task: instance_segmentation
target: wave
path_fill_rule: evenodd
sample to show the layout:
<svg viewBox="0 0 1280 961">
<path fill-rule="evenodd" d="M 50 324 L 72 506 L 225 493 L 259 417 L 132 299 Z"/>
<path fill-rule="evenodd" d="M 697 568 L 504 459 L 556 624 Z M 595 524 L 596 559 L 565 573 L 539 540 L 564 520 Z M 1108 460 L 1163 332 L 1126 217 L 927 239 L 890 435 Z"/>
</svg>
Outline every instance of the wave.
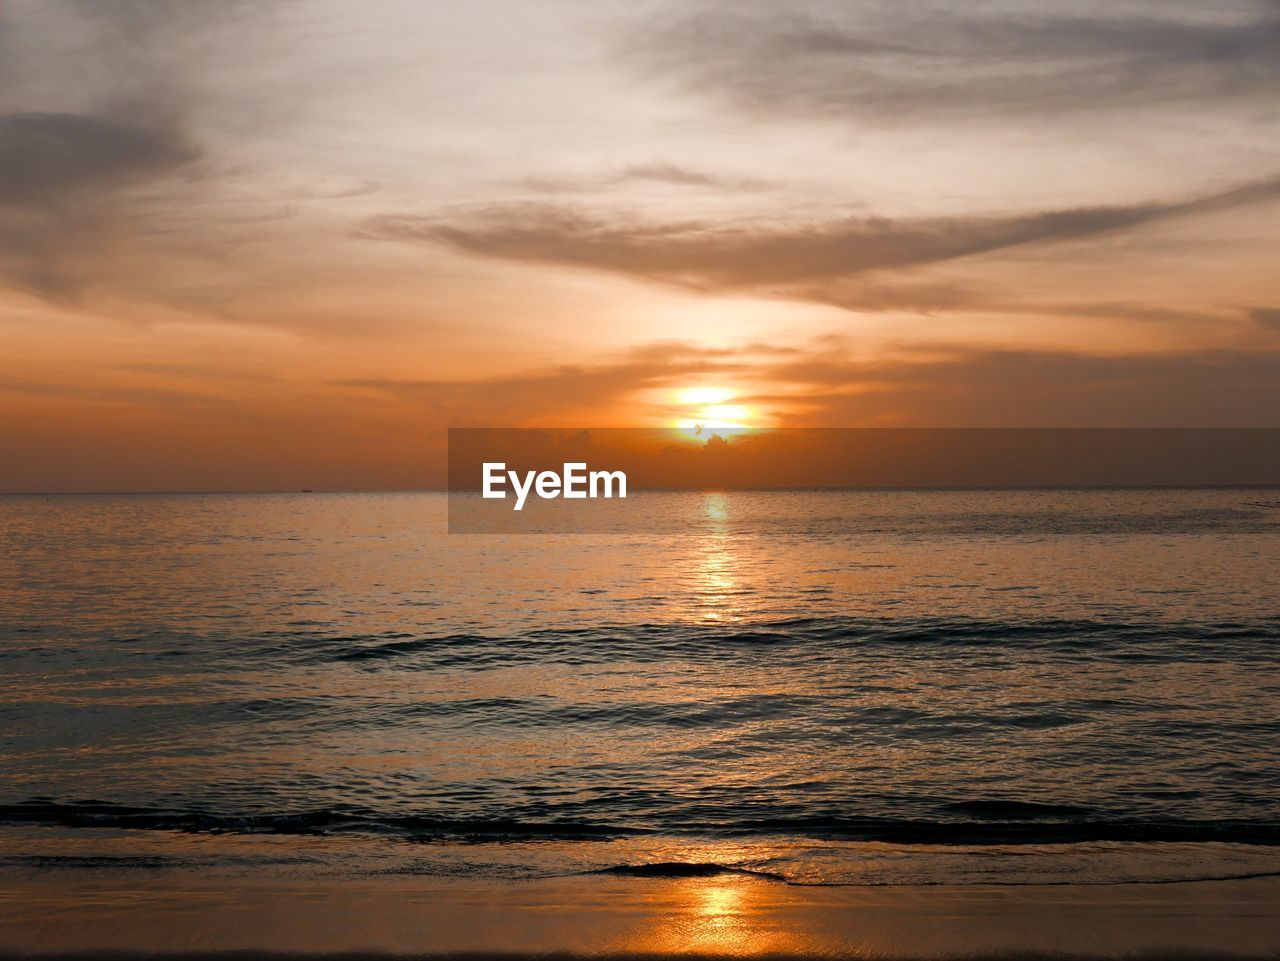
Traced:
<svg viewBox="0 0 1280 961">
<path fill-rule="evenodd" d="M 498 635 L 466 633 L 414 636 L 398 632 L 385 635 L 337 636 L 314 632 L 272 632 L 244 654 L 274 658 L 284 656 L 311 662 L 348 663 L 370 670 L 385 665 L 403 669 L 451 667 L 478 668 L 529 661 L 586 664 L 625 660 L 651 662 L 680 657 L 730 658 L 810 652 L 815 648 L 828 657 L 843 651 L 991 648 L 1037 651 L 1120 660 L 1209 660 L 1219 657 L 1261 661 L 1274 656 L 1274 643 L 1280 640 L 1280 617 L 1270 616 L 1243 621 L 1195 622 L 1093 618 L 991 619 L 967 618 L 888 618 L 835 615 L 818 617 L 791 617 L 722 628 L 699 623 L 651 623 L 535 629 Z"/>
<path fill-rule="evenodd" d="M 878 817 L 831 817 L 766 818 L 728 822 L 711 821 L 652 827 L 565 820 L 536 821 L 517 818 L 456 818 L 411 814 L 386 814 L 347 805 L 293 813 L 233 813 L 129 806 L 98 801 L 62 802 L 40 799 L 0 806 L 0 824 L 214 833 L 383 836 L 421 842 L 462 839 L 474 842 L 607 840 L 629 836 L 660 834 L 726 837 L 789 836 L 908 845 L 1040 845 L 1097 842 L 1184 843 L 1211 842 L 1280 847 L 1280 821 L 1105 818 L 1075 808 L 1004 801 L 960 802 L 950 807 L 970 814 L 969 820 L 933 820 Z"/>
<path fill-rule="evenodd" d="M 750 876 L 776 881 L 789 882 L 783 874 L 709 862 L 676 862 L 666 861 L 634 864 L 621 864 L 585 872 L 594 875 L 608 875 L 647 878 L 705 878 L 725 876 Z"/>
<path fill-rule="evenodd" d="M 537 839 L 603 839 L 648 832 L 642 830 L 574 822 L 534 822 L 509 819 L 458 819 L 411 815 L 383 815 L 355 808 L 337 807 L 294 813 L 223 813 L 194 810 L 147 808 L 93 801 L 66 803 L 39 800 L 0 806 L 0 824 L 27 824 L 79 828 L 114 828 L 211 833 L 302 835 L 358 834 L 400 836 L 412 839 L 459 838 L 478 840 Z"/>
<path fill-rule="evenodd" d="M 884 818 L 813 817 L 768 819 L 744 823 L 738 830 L 748 833 L 773 833 L 858 841 L 875 841 L 900 844 L 962 845 L 966 846 L 1070 844 L 1096 842 L 1185 843 L 1216 842 L 1280 847 L 1280 822 L 1191 820 L 1187 819 L 1147 820 L 1126 819 L 1032 820 L 933 821 Z"/>
<path fill-rule="evenodd" d="M 583 872 L 587 876 L 596 875 L 664 879 L 708 878 L 730 876 L 751 877 L 795 887 L 870 887 L 899 886 L 904 882 L 897 880 L 878 881 L 861 878 L 856 881 L 802 880 L 777 872 L 711 862 L 650 862 L 630 864 L 621 864 Z M 1037 878 L 1028 880 L 986 877 L 966 882 L 950 878 L 930 881 L 913 878 L 910 883 L 912 887 L 951 887 L 980 886 L 984 887 L 1113 886 L 1132 884 L 1173 884 L 1249 880 L 1280 877 L 1280 870 L 1207 874 L 1191 873 L 1175 877 L 1109 880 L 1094 880 L 1075 878 L 1056 880 Z"/>
</svg>

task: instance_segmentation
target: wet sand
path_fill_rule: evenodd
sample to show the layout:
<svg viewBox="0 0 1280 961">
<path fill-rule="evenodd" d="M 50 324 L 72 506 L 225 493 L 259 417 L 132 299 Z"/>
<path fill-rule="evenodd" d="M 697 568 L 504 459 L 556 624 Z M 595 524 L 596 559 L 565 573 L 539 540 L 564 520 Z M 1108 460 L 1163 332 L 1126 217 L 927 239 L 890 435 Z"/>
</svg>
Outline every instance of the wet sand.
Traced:
<svg viewBox="0 0 1280 961">
<path fill-rule="evenodd" d="M 1280 882 L 1275 879 L 1105 886 L 801 887 L 742 876 L 679 879 L 588 877 L 501 883 L 402 876 L 315 882 L 163 876 L 139 877 L 137 872 L 43 870 L 0 892 L 0 955 L 258 953 L 419 955 L 764 955 L 897 958 L 1022 956 L 1031 953 L 1078 957 L 1157 956 L 1280 957 Z"/>
</svg>

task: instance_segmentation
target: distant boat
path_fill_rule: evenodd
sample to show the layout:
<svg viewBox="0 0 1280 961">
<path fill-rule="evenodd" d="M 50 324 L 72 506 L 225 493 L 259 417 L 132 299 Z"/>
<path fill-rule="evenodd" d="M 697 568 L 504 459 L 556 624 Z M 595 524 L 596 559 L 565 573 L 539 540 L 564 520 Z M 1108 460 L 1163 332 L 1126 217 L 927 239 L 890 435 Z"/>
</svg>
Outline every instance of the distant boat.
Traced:
<svg viewBox="0 0 1280 961">
<path fill-rule="evenodd" d="M 304 493 L 311 493 L 314 491 L 311 489 L 302 489 L 301 492 Z"/>
</svg>

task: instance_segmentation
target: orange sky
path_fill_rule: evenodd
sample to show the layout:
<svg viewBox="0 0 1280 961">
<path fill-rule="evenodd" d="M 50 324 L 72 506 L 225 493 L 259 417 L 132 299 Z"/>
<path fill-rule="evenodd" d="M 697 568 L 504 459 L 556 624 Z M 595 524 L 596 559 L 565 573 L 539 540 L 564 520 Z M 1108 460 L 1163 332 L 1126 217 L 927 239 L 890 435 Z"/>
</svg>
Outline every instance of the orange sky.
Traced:
<svg viewBox="0 0 1280 961">
<path fill-rule="evenodd" d="M 101 3 L 18 1 L 0 15 L 0 490 L 407 488 L 441 484 L 445 426 L 643 426 L 692 419 L 800 426 L 1280 426 L 1280 15 L 1274 3 L 1084 2 L 899 3 L 479 2 L 264 0 Z"/>
</svg>

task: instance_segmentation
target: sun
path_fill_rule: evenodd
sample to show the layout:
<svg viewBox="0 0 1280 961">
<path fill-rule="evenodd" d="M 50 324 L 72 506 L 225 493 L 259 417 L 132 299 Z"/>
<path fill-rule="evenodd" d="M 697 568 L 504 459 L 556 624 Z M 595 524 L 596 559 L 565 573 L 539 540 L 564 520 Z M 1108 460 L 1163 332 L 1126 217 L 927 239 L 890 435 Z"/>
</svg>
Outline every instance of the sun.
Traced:
<svg viewBox="0 0 1280 961">
<path fill-rule="evenodd" d="M 671 425 L 693 436 L 705 439 L 708 434 L 716 432 L 738 432 L 750 429 L 758 418 L 752 409 L 741 403 L 733 403 L 739 392 L 731 387 L 714 385 L 699 385 L 681 388 L 675 391 L 672 405 L 676 415 Z"/>
<path fill-rule="evenodd" d="M 701 426 L 705 428 L 731 429 L 743 429 L 750 426 L 751 412 L 746 406 L 729 404 L 707 406 L 697 410 L 689 416 L 680 419 L 677 426 L 686 427 Z"/>
<path fill-rule="evenodd" d="M 694 386 L 678 390 L 675 397 L 676 403 L 683 406 L 701 406 L 722 404 L 734 397 L 736 392 L 731 388 L 715 386 Z"/>
</svg>

